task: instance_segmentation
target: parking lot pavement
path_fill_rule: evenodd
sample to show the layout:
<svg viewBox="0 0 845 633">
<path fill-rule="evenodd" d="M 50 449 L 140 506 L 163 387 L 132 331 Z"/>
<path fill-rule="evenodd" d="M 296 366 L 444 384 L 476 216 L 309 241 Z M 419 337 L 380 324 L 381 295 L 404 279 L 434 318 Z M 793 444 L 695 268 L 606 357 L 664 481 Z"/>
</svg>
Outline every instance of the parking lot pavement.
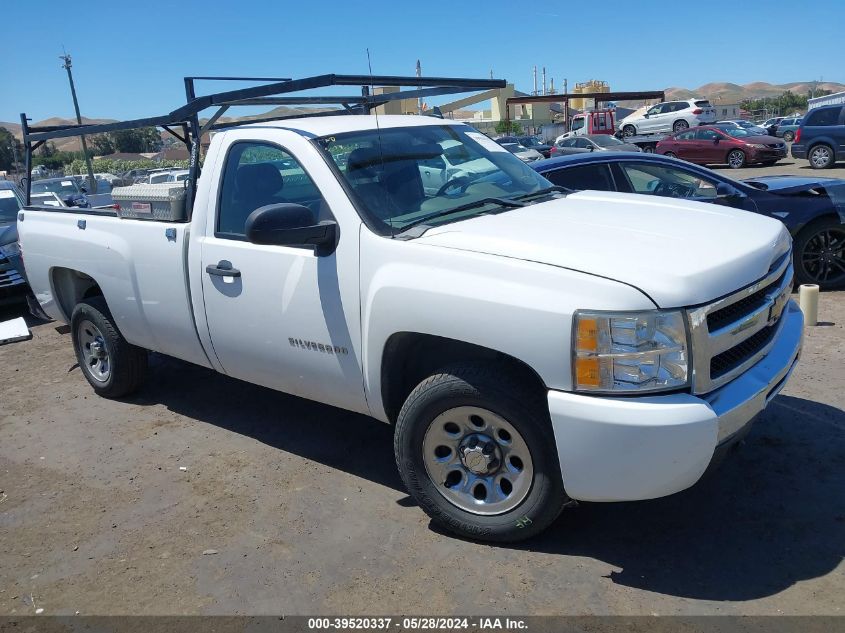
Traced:
<svg viewBox="0 0 845 633">
<path fill-rule="evenodd" d="M 756 176 L 781 174 L 805 176 L 812 178 L 845 178 L 845 162 L 838 162 L 834 168 L 821 170 L 812 169 L 807 160 L 795 159 L 788 157 L 771 167 L 754 166 L 733 170 L 726 165 L 714 166 L 709 167 L 729 177 L 740 179 L 751 178 Z"/>
<path fill-rule="evenodd" d="M 374 420 L 256 387 L 169 358 L 153 357 L 149 382 L 139 395 L 120 403 L 95 397 L 76 366 L 67 331 L 53 323 L 35 324 L 32 340 L 0 347 L 0 416 L 0 613 L 91 614 L 277 613 L 296 614 L 430 613 L 505 614 L 842 614 L 845 591 L 845 382 L 843 333 L 845 293 L 827 293 L 820 300 L 821 326 L 807 329 L 801 365 L 746 441 L 717 472 L 688 491 L 658 501 L 618 504 L 585 504 L 565 512 L 545 535 L 517 546 L 493 546 L 464 541 L 439 532 L 407 497 L 393 464 L 391 428 Z"/>
</svg>

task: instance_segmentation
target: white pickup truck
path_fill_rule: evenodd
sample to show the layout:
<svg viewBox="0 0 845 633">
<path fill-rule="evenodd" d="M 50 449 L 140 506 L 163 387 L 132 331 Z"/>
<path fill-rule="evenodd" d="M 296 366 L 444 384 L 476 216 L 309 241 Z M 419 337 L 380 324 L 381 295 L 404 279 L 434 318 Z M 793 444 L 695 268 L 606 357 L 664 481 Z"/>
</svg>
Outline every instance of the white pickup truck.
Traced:
<svg viewBox="0 0 845 633">
<path fill-rule="evenodd" d="M 497 144 L 464 124 L 419 116 L 353 115 L 304 118 L 230 128 L 213 136 L 199 177 L 189 222 L 125 219 L 103 210 L 26 208 L 19 215 L 20 241 L 28 277 L 41 308 L 53 318 L 67 322 L 82 372 L 98 394 L 116 399 L 140 387 L 151 349 L 249 382 L 371 416 L 395 426 L 395 460 L 409 492 L 435 521 L 462 535 L 494 541 L 517 540 L 543 531 L 570 500 L 609 501 L 648 499 L 676 493 L 694 484 L 722 451 L 740 438 L 784 384 L 797 361 L 802 339 L 803 316 L 789 297 L 793 281 L 790 235 L 780 223 L 757 214 L 693 202 L 604 192 L 572 193 L 555 187 Z M 449 150 L 481 169 L 459 171 L 435 191 L 421 182 L 421 167 Z"/>
</svg>

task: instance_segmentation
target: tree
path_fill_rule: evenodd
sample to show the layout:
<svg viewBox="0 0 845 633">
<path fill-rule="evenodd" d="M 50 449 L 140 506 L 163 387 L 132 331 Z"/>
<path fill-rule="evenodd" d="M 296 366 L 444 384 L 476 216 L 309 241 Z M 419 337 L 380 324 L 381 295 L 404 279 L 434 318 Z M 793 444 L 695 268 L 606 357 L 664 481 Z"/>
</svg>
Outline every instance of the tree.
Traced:
<svg viewBox="0 0 845 633">
<path fill-rule="evenodd" d="M 520 124 L 515 121 L 501 120 L 496 124 L 495 129 L 496 133 L 501 134 L 512 134 L 517 135 L 522 133 L 522 128 Z"/>
<path fill-rule="evenodd" d="M 107 134 L 102 134 L 91 137 L 89 144 L 95 155 L 105 156 L 114 153 L 115 149 L 114 144 Z"/>
<path fill-rule="evenodd" d="M 15 152 L 17 152 L 20 162 L 22 155 L 22 148 L 19 142 L 7 128 L 0 127 L 0 170 L 10 170 L 15 168 Z"/>
<path fill-rule="evenodd" d="M 113 145 L 116 152 L 127 153 L 134 153 L 153 152 L 158 151 L 161 146 L 161 139 L 159 134 L 155 127 L 148 127 L 136 129 L 122 130 L 111 132 L 108 136 Z"/>
</svg>

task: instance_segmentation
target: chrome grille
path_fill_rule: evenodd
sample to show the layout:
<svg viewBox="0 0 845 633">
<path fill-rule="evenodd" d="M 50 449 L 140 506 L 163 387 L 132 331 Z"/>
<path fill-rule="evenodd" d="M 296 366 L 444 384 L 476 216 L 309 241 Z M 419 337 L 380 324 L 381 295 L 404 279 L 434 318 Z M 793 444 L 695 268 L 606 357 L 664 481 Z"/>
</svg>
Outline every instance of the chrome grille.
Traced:
<svg viewBox="0 0 845 633">
<path fill-rule="evenodd" d="M 707 393 L 725 384 L 759 361 L 768 351 L 781 325 L 783 309 L 789 298 L 793 282 L 793 272 L 790 253 L 786 253 L 779 258 L 763 279 L 731 295 L 707 305 L 688 310 L 693 352 L 693 393 Z"/>
</svg>

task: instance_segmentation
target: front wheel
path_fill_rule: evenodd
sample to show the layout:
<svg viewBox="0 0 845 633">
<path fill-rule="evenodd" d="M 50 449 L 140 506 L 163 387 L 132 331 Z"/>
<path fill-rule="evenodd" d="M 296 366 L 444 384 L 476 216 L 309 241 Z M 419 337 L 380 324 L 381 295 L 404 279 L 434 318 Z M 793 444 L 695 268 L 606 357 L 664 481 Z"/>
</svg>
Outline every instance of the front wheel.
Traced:
<svg viewBox="0 0 845 633">
<path fill-rule="evenodd" d="M 689 123 L 685 120 L 682 119 L 675 122 L 673 126 L 673 131 L 676 133 L 684 131 L 689 128 Z"/>
<path fill-rule="evenodd" d="M 632 125 L 628 124 L 623 127 L 622 133 L 624 138 L 631 137 L 636 135 L 636 128 Z"/>
<path fill-rule="evenodd" d="M 542 531 L 556 519 L 566 501 L 557 454 L 547 411 L 541 407 L 537 397 L 517 378 L 509 377 L 509 369 L 496 365 L 468 363 L 448 367 L 423 381 L 413 390 L 400 411 L 394 435 L 394 450 L 400 474 L 410 493 L 434 522 L 459 535 L 487 541 L 510 542 L 526 539 Z"/>
<path fill-rule="evenodd" d="M 119 398 L 134 392 L 143 382 L 147 366 L 147 352 L 127 342 L 114 324 L 112 316 L 103 297 L 91 297 L 82 301 L 74 308 L 71 320 L 71 329 L 72 339 L 78 363 L 86 379 L 98 395 L 108 398 Z"/>
<path fill-rule="evenodd" d="M 738 149 L 734 149 L 729 152 L 727 156 L 727 162 L 730 168 L 734 169 L 738 169 L 745 166 L 746 160 L 746 156 L 743 151 Z"/>
<path fill-rule="evenodd" d="M 836 219 L 831 218 L 819 220 L 810 224 L 799 233 L 795 241 L 794 256 L 794 267 L 798 283 L 818 284 L 823 291 L 845 287 L 845 226 Z"/>
<path fill-rule="evenodd" d="M 669 152 L 665 152 L 664 155 L 671 158 L 677 158 L 677 156 L 674 152 L 668 151 Z"/>
</svg>

